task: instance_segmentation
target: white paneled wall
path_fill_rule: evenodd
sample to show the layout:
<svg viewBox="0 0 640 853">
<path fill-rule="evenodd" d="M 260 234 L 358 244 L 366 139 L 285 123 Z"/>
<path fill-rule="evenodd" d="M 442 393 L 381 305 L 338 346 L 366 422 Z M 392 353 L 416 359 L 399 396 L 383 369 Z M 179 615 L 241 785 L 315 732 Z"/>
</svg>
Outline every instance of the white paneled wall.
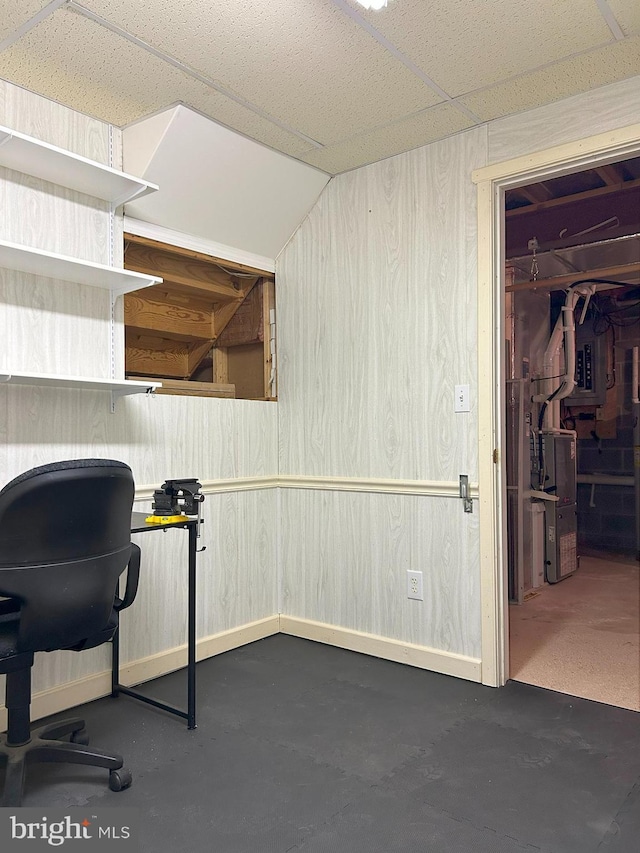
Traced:
<svg viewBox="0 0 640 853">
<path fill-rule="evenodd" d="M 476 194 L 470 171 L 486 163 L 486 128 L 480 128 L 333 179 L 277 263 L 281 474 L 457 482 L 460 473 L 477 478 L 476 361 Z M 478 539 L 476 517 L 464 514 L 461 500 L 453 498 L 319 492 L 291 493 L 282 493 L 282 543 L 283 612 L 288 615 L 473 657 L 480 654 Z M 407 601 L 406 570 L 424 571 L 425 602 Z M 454 384 L 468 383 L 473 390 L 471 413 L 454 414 Z"/>
<path fill-rule="evenodd" d="M 283 612 L 290 615 L 473 658 L 480 658 L 479 575 L 477 537 L 477 514 L 464 514 L 460 500 L 434 497 L 340 492 L 284 490 L 281 497 L 282 529 L 297 530 L 297 536 L 284 537 L 281 556 L 284 568 Z M 407 599 L 407 573 L 410 569 L 423 571 L 424 601 Z"/>
<path fill-rule="evenodd" d="M 486 128 L 480 128 L 333 179 L 281 257 L 277 266 L 281 473 L 456 481 L 460 473 L 477 476 L 475 400 L 470 414 L 453 414 L 454 384 L 476 385 L 476 201 L 470 171 L 486 162 Z"/>
<path fill-rule="evenodd" d="M 249 401 L 160 396 L 156 398 L 137 396 L 118 400 L 115 415 L 109 412 L 109 393 L 73 389 L 0 385 L 0 483 L 36 465 L 67 458 L 112 457 L 131 465 L 137 486 L 158 486 L 168 477 L 197 477 L 204 481 L 277 474 L 277 412 L 274 404 Z M 0 268 L 0 366 L 18 371 L 109 377 L 109 296 L 105 290 L 43 279 Z M 275 615 L 276 611 L 276 489 L 207 496 L 204 505 L 206 551 L 199 557 L 198 635 L 200 639 Z M 121 264 L 121 223 L 111 215 L 107 204 L 15 172 L 0 170 L 1 238 L 97 262 Z M 123 662 L 134 662 L 169 650 L 186 642 L 186 534 L 175 531 L 142 535 L 143 567 L 139 601 L 123 619 Z M 120 141 L 118 130 L 0 81 L 0 123 L 118 169 Z M 65 652 L 38 656 L 34 682 L 34 693 L 106 670 L 109 650 L 105 647 L 80 654 Z"/>
<path fill-rule="evenodd" d="M 137 485 L 159 486 L 165 478 L 194 477 L 210 480 L 275 474 L 277 470 L 276 405 L 253 401 L 140 395 L 117 401 L 115 414 L 109 414 L 109 396 L 101 392 L 11 385 L 0 389 L 6 404 L 2 406 L 6 441 L 0 449 L 0 467 L 5 481 L 34 465 L 76 456 L 112 455 L 132 466 Z"/>
<path fill-rule="evenodd" d="M 492 122 L 488 126 L 488 163 L 495 163 L 583 138 L 638 123 L 640 116 L 640 76 L 639 76 L 532 110 Z"/>
</svg>

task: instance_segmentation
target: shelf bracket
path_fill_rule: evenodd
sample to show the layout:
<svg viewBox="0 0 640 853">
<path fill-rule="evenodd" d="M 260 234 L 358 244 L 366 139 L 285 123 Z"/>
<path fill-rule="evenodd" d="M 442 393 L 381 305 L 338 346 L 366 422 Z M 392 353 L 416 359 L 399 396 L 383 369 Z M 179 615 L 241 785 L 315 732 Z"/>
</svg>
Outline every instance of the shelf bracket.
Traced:
<svg viewBox="0 0 640 853">
<path fill-rule="evenodd" d="M 124 386 L 120 388 L 113 388 L 111 391 L 111 404 L 110 409 L 111 413 L 115 413 L 116 401 L 122 397 L 129 396 L 135 393 L 140 393 L 140 389 L 138 388 L 134 391 Z M 150 385 L 144 392 L 146 396 L 154 396 L 155 394 L 156 386 L 152 386 Z"/>
</svg>

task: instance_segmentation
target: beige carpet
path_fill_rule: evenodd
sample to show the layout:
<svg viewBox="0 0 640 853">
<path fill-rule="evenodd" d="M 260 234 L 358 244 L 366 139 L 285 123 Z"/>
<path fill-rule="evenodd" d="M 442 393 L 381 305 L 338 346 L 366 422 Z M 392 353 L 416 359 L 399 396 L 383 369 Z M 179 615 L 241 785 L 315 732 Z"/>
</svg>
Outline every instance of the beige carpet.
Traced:
<svg viewBox="0 0 640 853">
<path fill-rule="evenodd" d="M 555 585 L 547 585 L 522 605 L 509 606 L 510 666 L 511 679 L 612 705 L 640 711 L 640 567 L 638 563 L 582 557 L 579 569 L 575 575 Z"/>
</svg>

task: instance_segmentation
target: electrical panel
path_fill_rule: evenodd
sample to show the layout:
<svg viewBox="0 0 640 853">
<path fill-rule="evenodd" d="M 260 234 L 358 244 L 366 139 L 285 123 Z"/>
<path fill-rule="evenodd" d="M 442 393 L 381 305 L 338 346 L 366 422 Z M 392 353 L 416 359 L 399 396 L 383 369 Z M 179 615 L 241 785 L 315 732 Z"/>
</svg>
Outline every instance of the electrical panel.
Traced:
<svg viewBox="0 0 640 853">
<path fill-rule="evenodd" d="M 564 403 L 568 406 L 596 406 L 603 405 L 606 401 L 607 380 L 606 367 L 606 337 L 602 335 L 595 335 L 590 322 L 576 328 L 576 370 L 575 375 L 576 385 L 571 396 L 564 399 Z"/>
</svg>

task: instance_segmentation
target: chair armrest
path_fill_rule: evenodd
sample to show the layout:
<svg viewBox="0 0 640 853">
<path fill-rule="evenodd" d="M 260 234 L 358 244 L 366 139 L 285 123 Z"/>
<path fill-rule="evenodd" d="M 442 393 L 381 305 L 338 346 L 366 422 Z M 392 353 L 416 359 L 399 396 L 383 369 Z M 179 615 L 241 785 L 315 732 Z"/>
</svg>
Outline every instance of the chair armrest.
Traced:
<svg viewBox="0 0 640 853">
<path fill-rule="evenodd" d="M 131 553 L 127 569 L 127 576 L 124 596 L 121 600 L 117 595 L 114 604 L 114 609 L 118 612 L 130 606 L 134 601 L 137 591 L 139 579 L 139 574 L 141 554 L 140 549 L 136 544 L 132 543 L 131 548 Z"/>
</svg>

